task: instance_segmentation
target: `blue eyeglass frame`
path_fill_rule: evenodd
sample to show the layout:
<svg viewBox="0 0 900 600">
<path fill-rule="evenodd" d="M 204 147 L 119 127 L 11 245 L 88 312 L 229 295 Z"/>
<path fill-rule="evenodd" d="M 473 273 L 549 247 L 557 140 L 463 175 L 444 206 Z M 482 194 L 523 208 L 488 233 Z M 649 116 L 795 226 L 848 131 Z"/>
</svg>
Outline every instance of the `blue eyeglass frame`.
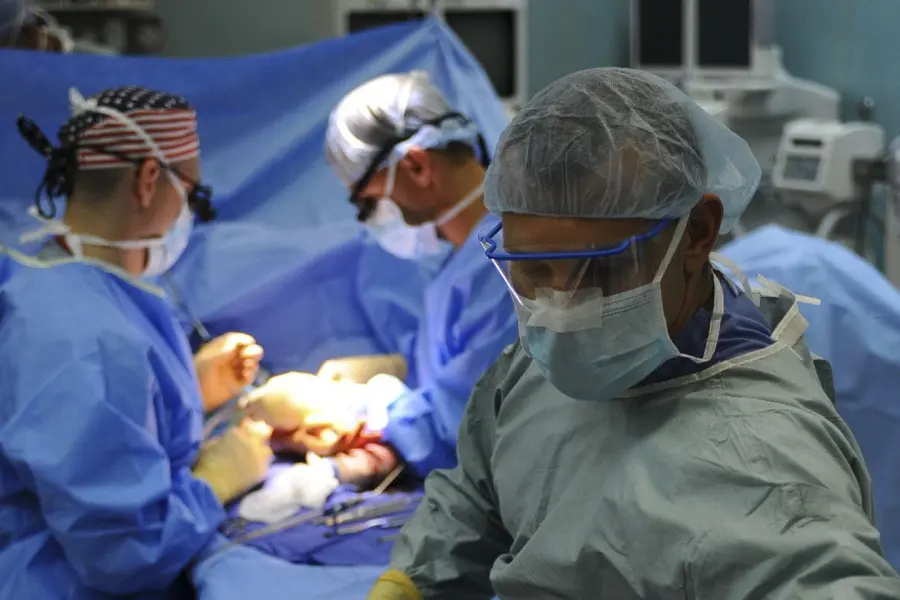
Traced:
<svg viewBox="0 0 900 600">
<path fill-rule="evenodd" d="M 590 250 L 556 252 L 510 253 L 497 250 L 498 244 L 493 238 L 499 234 L 502 229 L 502 223 L 498 223 L 486 235 L 482 234 L 477 237 L 484 248 L 486 257 L 493 260 L 511 261 L 520 260 L 532 260 L 573 259 L 592 258 L 617 255 L 623 253 L 634 243 L 651 239 L 657 236 L 676 219 L 668 218 L 660 221 L 647 232 L 629 237 L 614 246 L 600 249 Z"/>
</svg>

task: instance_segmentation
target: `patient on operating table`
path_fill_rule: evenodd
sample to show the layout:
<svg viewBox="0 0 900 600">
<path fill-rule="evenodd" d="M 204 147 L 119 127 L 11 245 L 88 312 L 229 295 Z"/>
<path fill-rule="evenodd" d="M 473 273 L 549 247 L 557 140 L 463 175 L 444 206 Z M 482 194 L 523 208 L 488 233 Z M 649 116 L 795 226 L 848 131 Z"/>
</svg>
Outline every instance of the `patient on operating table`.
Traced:
<svg viewBox="0 0 900 600">
<path fill-rule="evenodd" d="M 397 465 L 398 459 L 393 449 L 381 442 L 381 432 L 386 424 L 387 405 L 406 390 L 405 386 L 395 377 L 383 374 L 375 376 L 366 384 L 333 380 L 307 373 L 291 372 L 272 378 L 252 394 L 246 416 L 266 423 L 273 428 L 272 446 L 275 451 L 298 453 L 310 453 L 329 458 L 340 482 L 365 487 L 384 477 Z"/>
</svg>

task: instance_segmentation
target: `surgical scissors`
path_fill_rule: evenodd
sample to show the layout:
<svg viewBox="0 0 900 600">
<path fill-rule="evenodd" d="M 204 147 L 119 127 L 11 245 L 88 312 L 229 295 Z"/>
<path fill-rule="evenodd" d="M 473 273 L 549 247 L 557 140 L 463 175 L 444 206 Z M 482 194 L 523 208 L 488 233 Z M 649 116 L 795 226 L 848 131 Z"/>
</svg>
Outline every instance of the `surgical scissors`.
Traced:
<svg viewBox="0 0 900 600">
<path fill-rule="evenodd" d="M 336 519 L 367 500 L 380 496 L 399 476 L 404 469 L 403 465 L 398 465 L 372 492 L 360 494 L 354 497 L 327 507 L 324 511 L 302 513 L 246 533 L 234 539 L 214 550 L 210 556 L 257 539 L 303 524 L 312 523 L 337 527 Z M 370 512 L 364 512 L 360 518 L 364 518 L 368 516 L 380 516 Z M 376 507 L 372 507 L 373 512 Z M 343 520 L 339 522 L 347 522 Z"/>
<path fill-rule="evenodd" d="M 337 527 L 350 523 L 393 515 L 417 503 L 420 499 L 411 497 L 400 497 L 399 499 L 383 502 L 370 506 L 361 506 L 352 510 L 347 510 L 324 520 L 324 524 L 328 526 Z"/>
<path fill-rule="evenodd" d="M 343 526 L 336 529 L 325 534 L 327 538 L 338 536 L 352 535 L 373 529 L 386 529 L 400 527 L 404 525 L 411 519 L 411 515 L 395 515 L 393 516 L 383 517 Z"/>
</svg>

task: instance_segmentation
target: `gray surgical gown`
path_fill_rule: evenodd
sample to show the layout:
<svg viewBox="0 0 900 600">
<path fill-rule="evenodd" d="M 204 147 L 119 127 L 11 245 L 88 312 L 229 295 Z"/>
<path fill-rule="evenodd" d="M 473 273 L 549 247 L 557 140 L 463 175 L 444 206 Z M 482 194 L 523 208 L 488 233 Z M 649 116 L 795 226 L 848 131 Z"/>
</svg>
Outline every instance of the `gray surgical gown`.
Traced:
<svg viewBox="0 0 900 600">
<path fill-rule="evenodd" d="M 829 398 L 830 382 L 801 340 L 806 324 L 790 294 L 761 299 L 761 311 L 772 325 L 774 344 L 694 375 L 632 391 L 613 401 L 583 402 L 567 398 L 546 382 L 519 345 L 512 346 L 479 383 L 469 404 L 459 437 L 459 468 L 433 473 L 426 482 L 427 497 L 396 543 L 391 567 L 406 571 L 428 599 L 572 600 L 663 600 L 822 599 L 861 600 L 900 598 L 900 580 L 883 556 L 873 518 L 871 483 L 857 444 Z"/>
</svg>

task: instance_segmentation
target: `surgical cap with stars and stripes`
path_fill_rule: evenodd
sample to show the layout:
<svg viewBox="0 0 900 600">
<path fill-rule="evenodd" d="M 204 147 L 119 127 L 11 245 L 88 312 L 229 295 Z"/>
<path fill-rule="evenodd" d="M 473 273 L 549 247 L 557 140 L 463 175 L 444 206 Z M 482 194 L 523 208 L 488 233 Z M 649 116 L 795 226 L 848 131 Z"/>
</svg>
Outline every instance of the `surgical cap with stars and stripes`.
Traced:
<svg viewBox="0 0 900 600">
<path fill-rule="evenodd" d="M 105 169 L 130 165 L 143 159 L 156 158 L 168 164 L 173 164 L 199 156 L 199 143 L 196 113 L 183 97 L 132 86 L 107 90 L 88 99 L 88 104 L 82 109 L 74 107 L 76 112 L 59 131 L 58 136 L 62 148 L 74 149 L 79 170 Z M 161 157 L 132 126 L 109 115 L 91 110 L 94 105 L 118 112 L 139 127 L 157 146 Z"/>
</svg>

